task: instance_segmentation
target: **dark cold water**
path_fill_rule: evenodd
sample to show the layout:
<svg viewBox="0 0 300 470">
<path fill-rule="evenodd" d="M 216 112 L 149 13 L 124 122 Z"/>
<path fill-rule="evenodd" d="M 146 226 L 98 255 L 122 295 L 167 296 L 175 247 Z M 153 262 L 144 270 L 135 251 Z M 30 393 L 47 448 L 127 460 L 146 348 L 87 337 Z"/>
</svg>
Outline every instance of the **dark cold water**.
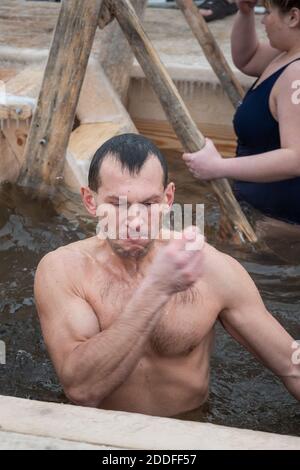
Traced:
<svg viewBox="0 0 300 470">
<path fill-rule="evenodd" d="M 58 383 L 44 347 L 36 314 L 33 297 L 33 282 L 36 266 L 43 255 L 57 247 L 94 234 L 94 225 L 83 217 L 75 217 L 72 222 L 54 212 L 50 204 L 28 201 L 21 192 L 9 186 L 4 186 L 0 193 L 0 340 L 5 341 L 7 352 L 7 364 L 0 366 L 0 394 L 57 402 L 67 401 Z M 203 409 L 188 415 L 188 419 L 206 421 L 219 424 L 300 436 L 300 406 L 288 393 L 279 381 L 238 344 L 218 324 L 215 351 L 212 359 L 211 390 L 209 402 Z M 282 261 L 281 256 L 263 255 L 248 248 L 237 250 L 224 243 L 220 248 L 232 254 L 240 260 L 257 283 L 266 305 L 293 337 L 300 340 L 300 261 L 295 254 L 293 263 Z M 172 165 L 171 177 L 175 180 L 177 188 L 177 201 L 183 203 L 204 202 L 206 211 L 206 233 L 210 241 L 214 244 L 219 210 L 217 202 L 209 191 L 200 187 L 179 164 Z M 281 255 L 291 248 L 283 240 L 277 249 Z M 177 157 L 169 152 L 170 161 Z"/>
</svg>

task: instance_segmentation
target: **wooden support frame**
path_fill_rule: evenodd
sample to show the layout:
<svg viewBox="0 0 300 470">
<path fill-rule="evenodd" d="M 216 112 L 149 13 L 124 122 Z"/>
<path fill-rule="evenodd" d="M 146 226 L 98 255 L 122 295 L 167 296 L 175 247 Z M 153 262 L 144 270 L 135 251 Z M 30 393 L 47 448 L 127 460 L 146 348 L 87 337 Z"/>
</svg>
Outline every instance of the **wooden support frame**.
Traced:
<svg viewBox="0 0 300 470">
<path fill-rule="evenodd" d="M 158 97 L 169 120 L 174 130 L 185 149 L 190 152 L 194 152 L 202 148 L 205 143 L 205 139 L 194 122 L 179 93 L 146 34 L 136 13 L 129 0 L 106 0 L 119 23 L 147 78 Z M 256 234 L 243 213 L 233 193 L 230 185 L 227 180 L 223 179 L 211 182 L 211 186 L 218 198 L 221 206 L 229 219 L 230 225 L 231 235 L 238 233 L 242 240 L 247 240 L 251 242 L 258 242 Z"/>
<path fill-rule="evenodd" d="M 126 39 L 117 21 L 115 21 L 103 30 L 101 33 L 100 39 L 99 58 L 105 73 L 124 104 L 127 105 L 128 92 L 131 76 L 131 71 L 134 59 L 134 55 L 131 48 Z M 101 9 L 99 23 L 100 29 L 103 29 L 105 25 L 111 22 L 115 18 L 109 8 L 108 4 L 104 2 Z M 131 3 L 139 18 L 142 19 L 146 8 L 147 0 L 131 0 Z"/>
<path fill-rule="evenodd" d="M 219 79 L 222 86 L 232 104 L 236 109 L 244 95 L 244 91 L 241 85 L 233 73 L 223 53 L 215 39 L 205 20 L 192 0 L 175 0 L 187 21 L 193 33 L 201 47 L 209 63 Z"/>
<path fill-rule="evenodd" d="M 25 150 L 25 164 L 20 174 L 19 183 L 25 186 L 38 186 L 40 190 L 44 187 L 53 188 L 63 177 L 64 159 L 74 120 L 78 100 L 99 19 L 103 22 L 112 20 L 106 8 L 115 16 L 146 76 L 158 97 L 168 118 L 184 148 L 191 153 L 200 149 L 204 146 L 205 139 L 197 127 L 163 64 L 147 36 L 136 12 L 129 0 L 105 0 L 106 9 L 103 10 L 103 0 L 80 1 L 76 0 L 65 0 L 62 4 L 46 68 L 43 82 Z M 234 196 L 227 180 L 220 180 L 210 183 L 229 220 L 231 234 L 239 234 L 242 240 L 257 242 L 257 238 Z M 58 86 L 53 86 L 53 81 L 60 81 Z"/>
<path fill-rule="evenodd" d="M 99 19 L 100 10 L 102 5 L 102 0 L 90 0 L 86 1 L 70 0 L 63 0 L 53 39 L 38 101 L 31 125 L 30 131 L 25 149 L 25 165 L 20 172 L 19 184 L 26 186 L 38 186 L 40 190 L 52 188 L 62 179 L 66 151 L 74 120 L 78 100 Z"/>
</svg>

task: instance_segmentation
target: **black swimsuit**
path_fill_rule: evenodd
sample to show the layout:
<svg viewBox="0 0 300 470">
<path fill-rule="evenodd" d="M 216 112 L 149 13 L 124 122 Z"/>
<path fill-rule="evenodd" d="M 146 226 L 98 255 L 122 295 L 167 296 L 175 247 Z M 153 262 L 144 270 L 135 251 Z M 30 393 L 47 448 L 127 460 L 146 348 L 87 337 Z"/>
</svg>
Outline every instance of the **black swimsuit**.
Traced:
<svg viewBox="0 0 300 470">
<path fill-rule="evenodd" d="M 273 117 L 269 108 L 269 99 L 273 86 L 277 80 L 290 63 L 284 66 L 262 82 L 254 90 L 254 87 L 258 80 L 255 82 L 247 93 L 237 110 L 233 122 L 235 131 L 238 138 L 237 153 L 237 157 L 249 156 L 251 155 L 260 154 L 281 148 L 280 135 L 278 122 Z M 300 177 L 282 181 L 267 183 L 260 183 L 239 181 L 235 181 L 234 186 L 234 191 L 238 200 L 243 200 L 262 212 L 272 217 L 294 223 L 300 224 Z M 300 128 L 299 130 L 299 140 L 300 138 Z"/>
</svg>

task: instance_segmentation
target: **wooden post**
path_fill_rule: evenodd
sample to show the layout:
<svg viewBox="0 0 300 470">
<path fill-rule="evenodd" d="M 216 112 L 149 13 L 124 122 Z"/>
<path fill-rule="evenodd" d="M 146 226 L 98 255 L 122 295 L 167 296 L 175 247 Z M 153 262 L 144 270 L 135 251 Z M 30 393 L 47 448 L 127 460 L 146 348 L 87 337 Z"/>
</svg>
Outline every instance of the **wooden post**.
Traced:
<svg viewBox="0 0 300 470">
<path fill-rule="evenodd" d="M 192 0 L 176 0 L 178 5 L 186 19 L 193 33 L 201 46 L 206 57 L 219 79 L 224 90 L 227 94 L 235 109 L 244 96 L 244 91 L 238 80 L 236 78 L 215 39 L 205 20 Z"/>
<path fill-rule="evenodd" d="M 19 184 L 26 186 L 35 186 L 41 189 L 46 185 L 47 189 L 57 184 L 62 178 L 66 151 L 75 116 L 76 108 L 98 22 L 102 0 L 63 0 L 53 39 L 36 109 L 33 118 L 25 150 L 25 162 L 19 177 Z"/>
<path fill-rule="evenodd" d="M 131 70 L 134 58 L 134 55 L 117 21 L 114 21 L 101 32 L 100 39 L 99 57 L 104 70 L 113 87 L 121 98 L 122 102 L 126 104 L 131 75 Z M 144 13 L 146 8 L 147 0 L 132 0 L 132 4 L 139 18 L 143 18 Z"/>
<path fill-rule="evenodd" d="M 159 99 L 167 116 L 184 148 L 190 152 L 194 152 L 204 147 L 205 139 L 197 127 L 162 62 L 147 36 L 129 0 L 108 0 L 113 13 L 116 17 L 143 70 Z M 238 233 L 241 236 L 242 240 L 246 239 L 252 242 L 257 242 L 257 238 L 251 226 L 247 220 L 234 196 L 230 186 L 227 180 L 222 179 L 211 182 L 212 187 L 218 198 L 222 207 L 230 221 L 231 229 L 234 234 Z"/>
</svg>

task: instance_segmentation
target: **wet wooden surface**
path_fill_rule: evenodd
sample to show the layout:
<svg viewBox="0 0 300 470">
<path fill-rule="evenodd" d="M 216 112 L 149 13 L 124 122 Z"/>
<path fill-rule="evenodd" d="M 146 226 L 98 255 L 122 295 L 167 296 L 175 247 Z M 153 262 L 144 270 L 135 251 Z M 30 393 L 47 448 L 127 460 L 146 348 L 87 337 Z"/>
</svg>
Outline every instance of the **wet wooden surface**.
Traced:
<svg viewBox="0 0 300 470">
<path fill-rule="evenodd" d="M 107 450 L 121 450 L 120 448 L 103 446 L 71 441 L 63 439 L 43 437 L 32 435 L 28 435 L 10 432 L 4 432 L 0 431 L 0 450 L 90 450 L 102 451 Z"/>
<path fill-rule="evenodd" d="M 95 409 L 83 407 L 0 396 L 0 420 L 1 432 L 11 433 L 12 442 L 17 442 L 15 434 L 27 436 L 30 446 L 30 437 L 37 436 L 37 444 L 41 438 L 49 441 L 58 440 L 57 445 L 62 445 L 64 441 L 71 441 L 78 446 L 86 445 L 110 448 L 137 449 L 197 449 L 201 450 L 210 449 L 300 449 L 300 437 L 294 437 L 215 425 L 208 423 L 201 423 L 149 416 L 139 414 Z M 6 433 L 6 440 L 10 436 Z"/>
</svg>

